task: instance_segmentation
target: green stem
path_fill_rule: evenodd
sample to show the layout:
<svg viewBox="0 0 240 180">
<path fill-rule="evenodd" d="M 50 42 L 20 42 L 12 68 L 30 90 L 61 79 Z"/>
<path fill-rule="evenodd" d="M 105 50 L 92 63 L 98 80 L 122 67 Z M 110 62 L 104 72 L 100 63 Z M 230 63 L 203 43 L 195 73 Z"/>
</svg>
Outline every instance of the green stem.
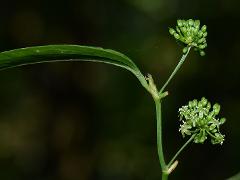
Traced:
<svg viewBox="0 0 240 180">
<path fill-rule="evenodd" d="M 182 55 L 182 56 L 178 64 L 175 68 L 174 70 L 168 79 L 165 83 L 160 90 L 159 94 L 161 94 L 169 83 L 174 76 L 180 68 L 184 62 L 191 48 L 191 46 L 189 46 L 186 53 Z"/>
<path fill-rule="evenodd" d="M 162 121 L 161 106 L 161 102 L 162 94 L 164 90 L 168 84 L 180 68 L 181 66 L 184 62 L 191 48 L 192 47 L 188 47 L 187 52 L 183 55 L 178 64 L 174 70 L 157 95 L 151 91 L 149 91 L 152 95 L 154 99 L 156 108 L 157 127 L 157 143 L 158 155 L 160 164 L 162 171 L 162 180 L 167 180 L 170 173 L 169 170 L 170 170 L 168 165 L 166 165 L 164 157 L 163 149 L 162 134 Z M 169 165 L 171 165 L 174 160 L 177 156 L 184 148 L 190 141 L 189 141 L 181 148 L 170 162 Z M 155 85 L 153 86 L 155 87 Z M 155 90 L 155 88 L 153 89 Z"/>
<path fill-rule="evenodd" d="M 165 172 L 162 172 L 162 180 L 168 180 L 168 176 L 169 174 Z"/>
<path fill-rule="evenodd" d="M 160 164 L 162 171 L 166 171 L 167 169 L 167 168 L 164 158 L 162 138 L 162 123 L 161 106 L 161 100 L 159 99 L 154 99 L 156 108 L 157 127 L 157 141 L 158 155 L 160 163 Z"/>
<path fill-rule="evenodd" d="M 168 164 L 167 166 L 170 167 L 173 163 L 177 157 L 189 143 L 194 139 L 195 135 L 195 134 L 190 137 L 192 138 L 189 138 L 189 139 L 177 152 Z"/>
</svg>

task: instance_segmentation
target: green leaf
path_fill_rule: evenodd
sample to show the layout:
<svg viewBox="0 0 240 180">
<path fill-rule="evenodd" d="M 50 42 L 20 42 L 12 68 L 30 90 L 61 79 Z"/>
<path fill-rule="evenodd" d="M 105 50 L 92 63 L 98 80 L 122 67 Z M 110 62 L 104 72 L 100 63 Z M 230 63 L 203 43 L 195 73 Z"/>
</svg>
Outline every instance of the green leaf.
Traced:
<svg viewBox="0 0 240 180">
<path fill-rule="evenodd" d="M 240 180 L 240 172 L 235 175 L 227 179 L 228 180 Z"/>
<path fill-rule="evenodd" d="M 49 62 L 68 61 L 85 61 L 100 62 L 110 64 L 124 68 L 128 70 L 134 74 L 145 88 L 148 89 L 148 84 L 144 77 L 138 68 L 133 62 L 133 61 L 123 54 L 113 50 L 96 47 L 85 46 L 75 45 L 48 45 L 44 46 L 39 46 L 23 48 L 2 52 L 0 54 L 0 70 L 14 67 L 32 64 Z"/>
</svg>

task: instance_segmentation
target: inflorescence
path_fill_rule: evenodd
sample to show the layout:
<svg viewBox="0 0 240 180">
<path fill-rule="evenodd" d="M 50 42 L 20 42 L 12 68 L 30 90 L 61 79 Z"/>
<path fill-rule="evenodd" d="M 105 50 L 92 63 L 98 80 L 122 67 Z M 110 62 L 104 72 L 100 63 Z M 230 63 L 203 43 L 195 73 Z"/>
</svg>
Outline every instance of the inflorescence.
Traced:
<svg viewBox="0 0 240 180">
<path fill-rule="evenodd" d="M 187 44 L 187 48 L 186 46 L 183 50 L 184 55 L 187 52 L 189 47 L 194 47 L 195 50 L 199 52 L 201 56 L 204 56 L 205 54 L 204 50 L 207 46 L 206 40 L 207 34 L 207 27 L 208 26 L 204 25 L 200 28 L 200 21 L 198 20 L 194 20 L 190 19 L 188 20 L 177 20 L 177 24 L 176 29 L 170 28 L 169 29 L 170 34 L 174 36 L 176 40 L 180 41 L 185 44 Z"/>
<path fill-rule="evenodd" d="M 220 105 L 216 103 L 212 106 L 212 110 L 211 108 L 211 104 L 207 99 L 203 97 L 200 101 L 197 100 L 189 101 L 188 105 L 181 107 L 179 110 L 180 121 L 183 123 L 180 127 L 179 131 L 181 132 L 183 137 L 187 135 L 195 135 L 194 138 L 194 142 L 197 143 L 204 143 L 204 141 L 208 138 L 206 137 L 210 137 L 212 145 L 213 144 L 222 144 L 225 136 L 221 134 L 219 129 L 220 127 L 226 120 L 225 118 L 219 118 L 215 117 L 219 114 L 220 110 Z"/>
</svg>

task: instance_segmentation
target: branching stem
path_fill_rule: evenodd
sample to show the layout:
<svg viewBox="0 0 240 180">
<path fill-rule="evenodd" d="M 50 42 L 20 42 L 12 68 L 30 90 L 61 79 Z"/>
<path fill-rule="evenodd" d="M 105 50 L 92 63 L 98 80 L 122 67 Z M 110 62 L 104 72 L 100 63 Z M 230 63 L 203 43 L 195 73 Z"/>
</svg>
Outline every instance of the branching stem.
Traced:
<svg viewBox="0 0 240 180">
<path fill-rule="evenodd" d="M 162 122 L 161 103 L 161 98 L 166 96 L 163 96 L 163 92 L 165 88 L 177 72 L 180 68 L 181 66 L 184 62 L 191 48 L 190 45 L 187 49 L 187 52 L 183 55 L 178 64 L 168 79 L 163 86 L 159 92 L 160 93 L 156 96 L 151 90 L 150 92 L 152 95 L 155 102 L 156 110 L 157 128 L 157 143 L 158 155 L 160 164 L 162 171 L 162 180 L 166 180 L 168 179 L 168 175 L 172 172 L 169 172 L 169 167 L 170 169 L 173 167 L 170 167 L 178 155 L 193 138 L 193 137 L 190 138 L 176 154 L 167 166 L 164 157 L 163 149 L 162 130 Z M 148 78 L 149 84 L 149 88 L 152 89 L 153 84 L 156 90 L 156 88 L 151 77 Z M 172 171 L 175 167 L 171 170 Z"/>
</svg>

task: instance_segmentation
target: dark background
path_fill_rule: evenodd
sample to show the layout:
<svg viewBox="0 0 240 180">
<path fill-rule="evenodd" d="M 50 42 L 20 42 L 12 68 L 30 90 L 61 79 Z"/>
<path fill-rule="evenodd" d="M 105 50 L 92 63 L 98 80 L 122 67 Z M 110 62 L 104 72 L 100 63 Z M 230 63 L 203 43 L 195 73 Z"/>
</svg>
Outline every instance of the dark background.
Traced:
<svg viewBox="0 0 240 180">
<path fill-rule="evenodd" d="M 226 140 L 222 146 L 218 145 L 214 146 L 208 142 L 203 145 L 193 144 L 179 157 L 180 164 L 169 179 L 222 180 L 240 171 L 240 124 L 239 113 L 240 105 L 239 82 L 240 74 L 239 67 L 240 63 L 239 46 L 240 37 L 239 28 L 240 16 L 239 7 L 240 3 L 236 0 L 198 0 L 194 1 L 160 0 L 62 0 L 16 1 L 1 1 L 0 12 L 0 51 L 36 45 L 57 44 L 75 44 L 99 46 L 117 50 L 131 57 L 145 74 L 151 73 L 159 86 L 164 82 L 179 60 L 182 53 L 182 47 L 168 34 L 168 27 L 176 25 L 176 19 L 200 19 L 202 24 L 208 25 L 208 46 L 205 57 L 200 57 L 196 52 L 191 52 L 186 62 L 168 87 L 170 94 L 164 101 L 163 108 L 164 124 L 164 149 L 168 160 L 185 141 L 178 132 L 179 124 L 177 110 L 190 100 L 204 96 L 212 102 L 219 102 L 222 106 L 221 115 L 227 118 L 226 124 L 222 127 L 222 131 L 226 136 Z M 156 147 L 156 126 L 153 101 L 134 76 L 125 70 L 109 65 L 81 62 L 68 62 L 33 65 L 0 71 L 0 179 L 7 180 L 152 180 L 160 179 L 161 174 L 158 162 Z"/>
</svg>

